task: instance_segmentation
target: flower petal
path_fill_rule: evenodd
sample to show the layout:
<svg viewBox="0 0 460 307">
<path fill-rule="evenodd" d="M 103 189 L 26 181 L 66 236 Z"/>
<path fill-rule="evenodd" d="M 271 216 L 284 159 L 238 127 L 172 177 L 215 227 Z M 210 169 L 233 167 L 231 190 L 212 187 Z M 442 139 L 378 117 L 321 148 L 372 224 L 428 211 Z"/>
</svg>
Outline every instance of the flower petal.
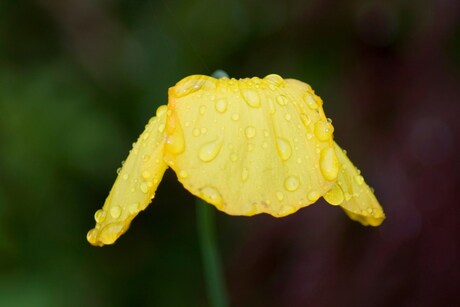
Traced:
<svg viewBox="0 0 460 307">
<path fill-rule="evenodd" d="M 191 192 L 225 212 L 232 215 L 252 215 L 265 212 L 278 217 L 290 214 L 314 202 L 334 185 L 338 172 L 338 163 L 333 146 L 332 135 L 333 127 L 324 115 L 321 98 L 317 97 L 308 85 L 296 80 L 284 79 L 276 75 L 270 75 L 262 79 L 256 78 L 239 80 L 224 78 L 220 79 L 204 76 L 191 76 L 184 79 L 169 90 L 167 129 L 167 144 L 165 148 L 165 161 L 176 173 L 180 182 Z"/>
<path fill-rule="evenodd" d="M 350 161 L 343 150 L 335 143 L 334 144 L 336 154 L 340 164 L 340 169 L 337 180 L 337 184 L 329 191 L 324 196 L 326 201 L 333 205 L 340 205 L 348 216 L 352 219 L 359 222 L 364 225 L 379 226 L 385 218 L 383 210 L 369 186 L 365 183 L 363 178 L 357 168 Z"/>
<path fill-rule="evenodd" d="M 163 160 L 164 136 L 165 122 L 167 109 L 166 106 L 160 106 L 157 111 L 156 116 L 151 119 L 133 147 L 118 176 L 103 207 L 95 213 L 96 227 L 88 232 L 87 239 L 92 245 L 101 246 L 114 243 L 118 237 L 124 233 L 128 228 L 132 219 L 141 211 L 145 209 L 153 198 L 158 185 L 161 180 L 164 173 L 167 168 L 167 164 Z"/>
</svg>

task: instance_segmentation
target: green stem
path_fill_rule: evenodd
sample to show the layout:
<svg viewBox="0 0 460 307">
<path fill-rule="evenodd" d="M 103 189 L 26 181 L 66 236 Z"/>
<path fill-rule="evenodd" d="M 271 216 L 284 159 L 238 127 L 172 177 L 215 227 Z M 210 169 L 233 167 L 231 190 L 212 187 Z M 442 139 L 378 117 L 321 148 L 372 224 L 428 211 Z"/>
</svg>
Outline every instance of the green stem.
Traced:
<svg viewBox="0 0 460 307">
<path fill-rule="evenodd" d="M 222 273 L 222 268 L 220 260 L 215 236 L 214 207 L 197 198 L 196 202 L 197 208 L 197 216 L 198 232 L 201 245 L 201 250 L 205 276 L 208 293 L 211 304 L 214 307 L 224 307 L 228 306 L 227 296 Z"/>
</svg>

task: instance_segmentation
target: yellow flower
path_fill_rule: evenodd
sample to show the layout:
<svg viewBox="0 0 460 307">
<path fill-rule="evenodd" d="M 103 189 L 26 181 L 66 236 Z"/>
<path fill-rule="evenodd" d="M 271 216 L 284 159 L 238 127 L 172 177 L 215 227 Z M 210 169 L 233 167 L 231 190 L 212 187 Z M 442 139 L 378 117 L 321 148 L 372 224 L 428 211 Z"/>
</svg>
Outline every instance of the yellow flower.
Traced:
<svg viewBox="0 0 460 307">
<path fill-rule="evenodd" d="M 227 214 L 251 216 L 262 212 L 277 217 L 283 217 L 315 202 L 322 196 L 329 204 L 341 206 L 350 218 L 366 225 L 379 226 L 385 217 L 381 207 L 360 173 L 333 139 L 333 126 L 324 113 L 321 100 L 307 84 L 293 79 L 284 79 L 277 75 L 269 75 L 262 79 L 256 77 L 249 79 L 214 78 L 201 75 L 193 75 L 182 80 L 169 90 L 168 106 L 160 106 L 131 150 L 102 209 L 95 213 L 96 227 L 88 232 L 87 239 L 91 244 L 99 246 L 112 243 L 127 230 L 132 219 L 150 203 L 166 169 L 170 167 L 176 172 L 178 179 L 186 189 Z"/>
</svg>

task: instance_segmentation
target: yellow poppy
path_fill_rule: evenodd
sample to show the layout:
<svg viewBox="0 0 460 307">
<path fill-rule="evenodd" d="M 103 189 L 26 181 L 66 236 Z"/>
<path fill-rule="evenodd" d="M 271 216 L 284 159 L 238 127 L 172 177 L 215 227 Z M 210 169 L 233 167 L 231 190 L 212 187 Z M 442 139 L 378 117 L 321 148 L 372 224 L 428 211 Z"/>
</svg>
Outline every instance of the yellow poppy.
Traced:
<svg viewBox="0 0 460 307">
<path fill-rule="evenodd" d="M 286 216 L 317 201 L 322 196 L 329 204 L 341 206 L 349 217 L 366 225 L 379 226 L 385 217 L 381 207 L 360 173 L 333 139 L 333 125 L 324 113 L 321 100 L 308 84 L 292 79 L 285 79 L 273 74 L 261 79 L 257 77 L 239 80 L 226 78 L 217 79 L 207 76 L 195 75 L 185 78 L 168 90 L 168 106 L 160 106 L 131 150 L 102 209 L 95 213 L 96 227 L 88 232 L 87 239 L 91 244 L 99 246 L 112 243 L 127 230 L 132 219 L 150 203 L 166 169 L 170 167 L 176 172 L 178 179 L 186 189 L 227 214 L 251 216 L 262 212 L 277 217 Z"/>
</svg>

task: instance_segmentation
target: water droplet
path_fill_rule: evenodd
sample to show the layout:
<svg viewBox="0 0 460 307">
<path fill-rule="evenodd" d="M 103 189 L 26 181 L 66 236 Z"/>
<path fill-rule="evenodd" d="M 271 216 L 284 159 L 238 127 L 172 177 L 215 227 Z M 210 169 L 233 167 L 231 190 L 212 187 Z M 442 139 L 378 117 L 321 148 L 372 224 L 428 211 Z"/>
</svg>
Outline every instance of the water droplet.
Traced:
<svg viewBox="0 0 460 307">
<path fill-rule="evenodd" d="M 278 104 L 281 106 L 285 106 L 287 103 L 287 99 L 284 95 L 280 95 L 276 97 L 278 98 L 276 99 Z"/>
<path fill-rule="evenodd" d="M 206 106 L 205 105 L 201 105 L 199 108 L 199 113 L 202 115 L 204 115 L 206 110 Z"/>
<path fill-rule="evenodd" d="M 311 122 L 311 119 L 308 114 L 304 113 L 301 113 L 300 116 L 302 121 L 305 126 L 309 126 Z"/>
<path fill-rule="evenodd" d="M 271 75 L 267 75 L 264 79 L 277 86 L 280 86 L 284 84 L 284 81 L 282 77 L 276 74 L 269 74 Z"/>
<path fill-rule="evenodd" d="M 182 128 L 176 114 L 172 112 L 170 117 L 169 117 L 166 134 L 167 134 L 166 142 L 165 147 L 166 150 L 173 154 L 179 154 L 183 152 L 185 148 L 185 142 L 183 133 Z"/>
<path fill-rule="evenodd" d="M 233 162 L 237 161 L 238 157 L 235 153 L 232 153 L 230 156 L 230 160 Z"/>
<path fill-rule="evenodd" d="M 107 225 L 102 229 L 101 229 L 98 240 L 104 244 L 113 244 L 115 241 L 123 231 L 125 228 L 125 223 L 121 222 L 117 222 L 119 223 L 112 223 Z"/>
<path fill-rule="evenodd" d="M 297 176 L 291 176 L 287 177 L 284 183 L 284 188 L 285 186 L 286 190 L 291 191 L 291 192 L 297 190 L 300 184 L 300 182 Z"/>
<path fill-rule="evenodd" d="M 193 136 L 198 137 L 200 134 L 200 129 L 196 128 L 194 128 L 192 132 Z"/>
<path fill-rule="evenodd" d="M 245 130 L 245 134 L 247 138 L 252 138 L 254 137 L 256 133 L 256 129 L 252 126 L 247 126 Z"/>
<path fill-rule="evenodd" d="M 181 178 L 185 178 L 184 179 L 188 177 L 188 172 L 184 170 L 181 170 L 179 173 L 179 177 Z"/>
<path fill-rule="evenodd" d="M 308 140 L 311 140 L 313 138 L 313 134 L 311 133 L 307 133 L 306 137 L 307 137 Z"/>
<path fill-rule="evenodd" d="M 149 188 L 148 183 L 144 182 L 140 184 L 140 189 L 143 193 L 147 193 Z"/>
<path fill-rule="evenodd" d="M 292 149 L 290 144 L 288 140 L 284 139 L 285 138 L 278 137 L 276 140 L 278 152 L 280 157 L 284 161 L 288 160 L 291 157 L 292 153 Z"/>
<path fill-rule="evenodd" d="M 352 195 L 350 193 L 346 192 L 344 193 L 345 199 L 346 201 L 347 199 L 347 201 L 351 199 L 352 197 Z"/>
<path fill-rule="evenodd" d="M 216 85 L 216 79 L 205 76 L 198 77 L 196 76 L 192 76 L 185 78 L 176 84 L 173 88 L 173 92 L 176 97 L 182 97 L 188 95 L 201 89 L 202 88 L 214 88 Z"/>
<path fill-rule="evenodd" d="M 339 163 L 334 150 L 332 147 L 326 147 L 328 148 L 324 148 L 321 152 L 320 159 L 320 170 L 326 180 L 332 181 L 336 179 L 338 174 L 339 168 Z"/>
<path fill-rule="evenodd" d="M 278 191 L 277 193 L 276 191 L 276 198 L 280 201 L 282 201 L 284 198 L 284 194 L 282 192 Z"/>
<path fill-rule="evenodd" d="M 128 174 L 124 174 L 122 178 L 124 178 L 122 179 L 126 181 L 129 177 L 129 175 Z"/>
<path fill-rule="evenodd" d="M 247 148 L 248 152 L 252 152 L 255 148 L 254 144 L 250 143 L 247 145 Z"/>
<path fill-rule="evenodd" d="M 218 190 L 217 189 L 213 187 L 208 186 L 201 189 L 200 190 L 201 193 L 204 200 L 215 205 L 221 205 L 222 203 L 222 197 Z"/>
<path fill-rule="evenodd" d="M 116 173 L 119 174 L 120 174 L 122 168 L 120 166 L 118 169 L 117 167 Z"/>
<path fill-rule="evenodd" d="M 364 179 L 363 176 L 359 175 L 358 175 L 354 177 L 355 182 L 359 185 L 362 185 L 364 183 Z"/>
<path fill-rule="evenodd" d="M 259 95 L 255 90 L 249 89 L 242 89 L 242 93 L 243 97 L 247 103 L 250 107 L 256 108 L 260 107 L 260 103 L 261 104 Z"/>
<path fill-rule="evenodd" d="M 321 141 L 327 141 L 331 139 L 332 138 L 332 134 L 334 130 L 334 129 L 331 123 L 330 122 L 318 121 L 319 122 L 315 123 L 315 134 L 317 138 Z"/>
<path fill-rule="evenodd" d="M 128 210 L 130 214 L 135 214 L 139 212 L 140 211 L 139 209 L 139 205 L 138 203 L 134 203 L 130 205 L 129 204 Z"/>
<path fill-rule="evenodd" d="M 312 201 L 313 202 L 317 201 L 320 196 L 318 192 L 314 190 L 311 190 L 308 194 L 307 196 L 308 200 Z"/>
<path fill-rule="evenodd" d="M 102 210 L 104 209 L 100 209 L 96 211 L 94 215 L 94 218 L 97 223 L 102 223 L 106 218 L 106 211 Z"/>
<path fill-rule="evenodd" d="M 167 106 L 165 105 L 161 105 L 161 106 L 157 108 L 156 112 L 156 116 L 159 117 L 161 117 L 167 110 Z"/>
<path fill-rule="evenodd" d="M 289 113 L 284 115 L 286 116 L 284 117 L 286 121 L 290 121 L 291 120 L 291 116 Z"/>
<path fill-rule="evenodd" d="M 341 204 L 344 200 L 344 194 L 340 186 L 336 184 L 322 197 L 330 204 L 336 206 Z"/>
<path fill-rule="evenodd" d="M 145 154 L 144 156 L 143 154 L 143 161 L 146 162 L 149 160 L 150 160 L 150 155 Z"/>
<path fill-rule="evenodd" d="M 203 127 L 200 129 L 201 134 L 206 134 L 207 132 L 207 128 Z"/>
<path fill-rule="evenodd" d="M 163 132 L 165 128 L 165 123 L 164 125 L 163 123 L 158 126 L 158 130 L 160 133 L 164 133 Z"/>
<path fill-rule="evenodd" d="M 200 160 L 207 162 L 211 161 L 216 158 L 221 149 L 222 145 L 222 141 L 219 139 L 217 139 L 205 144 L 200 148 L 199 155 Z"/>
<path fill-rule="evenodd" d="M 110 210 L 110 214 L 112 218 L 116 219 L 120 217 L 122 209 L 118 206 L 113 206 Z"/>
<path fill-rule="evenodd" d="M 151 177 L 151 173 L 148 171 L 143 171 L 142 174 L 143 179 L 146 180 L 150 178 Z"/>
<path fill-rule="evenodd" d="M 318 107 L 318 105 L 313 95 L 308 93 L 305 98 L 305 100 L 307 104 L 310 109 L 317 109 Z"/>
<path fill-rule="evenodd" d="M 249 174 L 249 173 L 248 169 L 244 167 L 242 171 L 241 178 L 244 183 L 248 178 Z"/>
<path fill-rule="evenodd" d="M 224 113 L 227 109 L 227 100 L 224 98 L 223 98 L 216 101 L 215 106 L 216 111 L 220 113 Z"/>
</svg>

